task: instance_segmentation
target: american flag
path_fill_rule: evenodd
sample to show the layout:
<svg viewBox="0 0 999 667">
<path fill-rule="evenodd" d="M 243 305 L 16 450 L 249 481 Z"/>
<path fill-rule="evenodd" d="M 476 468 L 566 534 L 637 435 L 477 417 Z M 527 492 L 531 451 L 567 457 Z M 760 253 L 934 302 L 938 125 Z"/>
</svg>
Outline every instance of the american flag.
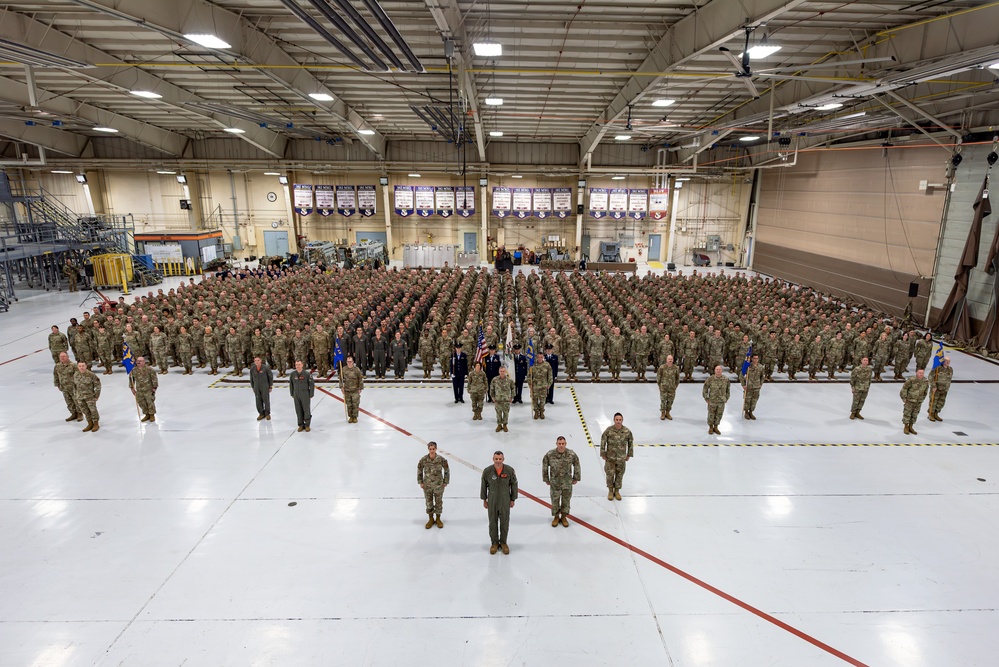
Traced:
<svg viewBox="0 0 999 667">
<path fill-rule="evenodd" d="M 481 361 L 484 357 L 488 356 L 488 350 L 486 346 L 484 332 L 480 324 L 478 331 L 478 342 L 476 354 L 474 359 L 473 366 Z"/>
</svg>

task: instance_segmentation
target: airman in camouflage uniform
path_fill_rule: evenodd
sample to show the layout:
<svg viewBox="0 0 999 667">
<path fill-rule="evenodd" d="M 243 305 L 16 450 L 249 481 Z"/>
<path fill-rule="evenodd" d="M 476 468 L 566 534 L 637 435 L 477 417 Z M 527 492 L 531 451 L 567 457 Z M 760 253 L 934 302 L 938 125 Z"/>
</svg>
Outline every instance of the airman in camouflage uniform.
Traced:
<svg viewBox="0 0 999 667">
<path fill-rule="evenodd" d="M 592 382 L 599 382 L 599 375 L 603 365 L 606 341 L 602 335 L 599 327 L 594 327 L 593 332 L 589 337 L 588 344 L 588 367 L 591 373 Z"/>
<path fill-rule="evenodd" d="M 745 375 L 741 376 L 740 380 L 744 393 L 744 409 L 743 418 L 751 420 L 755 420 L 754 410 L 758 401 L 762 385 L 764 381 L 764 371 L 759 362 L 759 355 L 754 354 L 750 365 L 747 369 Z"/>
<path fill-rule="evenodd" d="M 326 378 L 330 373 L 330 339 L 328 333 L 324 331 L 321 325 L 316 325 L 316 329 L 311 335 L 311 345 L 313 353 L 315 357 L 319 378 Z"/>
<path fill-rule="evenodd" d="M 169 358 L 167 351 L 167 339 L 165 334 L 160 330 L 159 326 L 154 326 L 150 338 L 150 349 L 153 359 L 160 369 L 159 374 L 168 374 Z M 128 340 L 128 334 L 126 334 L 126 343 Z"/>
<path fill-rule="evenodd" d="M 579 358 L 582 348 L 582 341 L 575 329 L 573 327 L 563 340 L 563 357 L 566 367 L 567 379 L 570 381 L 576 381 L 576 376 L 578 368 Z"/>
<path fill-rule="evenodd" d="M 668 356 L 673 356 L 675 361 L 677 352 L 676 347 L 669 333 L 665 333 L 656 348 L 657 352 L 656 356 L 657 364 L 657 368 L 663 364 Z"/>
<path fill-rule="evenodd" d="M 904 403 L 903 414 L 904 434 L 917 434 L 913 427 L 916 420 L 922 403 L 926 398 L 929 388 L 929 382 L 925 377 L 924 369 L 918 368 L 915 377 L 908 378 L 900 391 L 900 397 Z"/>
<path fill-rule="evenodd" d="M 916 360 L 916 369 L 926 368 L 932 355 L 933 347 L 932 334 L 927 332 L 920 340 L 916 341 L 914 352 Z"/>
<path fill-rule="evenodd" d="M 626 468 L 626 463 L 634 454 L 634 440 L 632 432 L 628 428 L 623 426 L 623 415 L 615 412 L 613 425 L 608 427 L 601 436 L 600 451 L 601 458 L 605 460 L 605 475 L 608 492 L 608 500 L 621 500 L 620 491 L 623 485 L 623 478 Z"/>
<path fill-rule="evenodd" d="M 569 526 L 568 518 L 573 487 L 581 478 L 580 463 L 577 454 L 566 447 L 566 440 L 563 436 L 559 436 L 556 441 L 556 447 L 545 454 L 542 463 L 542 478 L 544 483 L 550 486 L 551 509 L 553 517 L 552 527 L 556 527 L 560 522 L 565 528 Z"/>
<path fill-rule="evenodd" d="M 278 372 L 278 377 L 286 377 L 286 371 L 289 367 L 289 340 L 283 333 L 282 328 L 277 328 L 271 343 L 271 350 L 274 364 Z"/>
<path fill-rule="evenodd" d="M 259 327 L 255 329 L 250 341 L 250 349 L 251 357 L 255 358 L 259 357 L 264 363 L 269 357 L 270 347 L 269 342 L 262 331 Z"/>
<path fill-rule="evenodd" d="M 450 480 L 449 464 L 445 458 L 437 454 L 437 444 L 431 440 L 428 444 L 428 454 L 422 457 L 418 463 L 417 470 L 417 480 L 420 487 L 424 491 L 428 520 L 424 528 L 429 529 L 435 525 L 439 528 L 443 528 L 443 523 L 441 519 L 443 493 Z"/>
<path fill-rule="evenodd" d="M 225 343 L 228 356 L 236 377 L 242 377 L 244 354 L 242 339 L 236 331 L 235 327 L 230 327 L 229 332 L 226 337 Z"/>
<path fill-rule="evenodd" d="M 842 366 L 846 348 L 846 342 L 843 338 L 842 332 L 837 332 L 835 338 L 829 341 L 826 353 L 826 359 L 828 374 L 828 379 L 834 379 L 835 372 Z"/>
<path fill-rule="evenodd" d="M 793 338 L 788 345 L 785 354 L 785 360 L 787 364 L 787 372 L 790 380 L 796 380 L 795 373 L 801 369 L 804 353 L 804 343 L 801 339 L 800 334 L 795 334 Z"/>
<path fill-rule="evenodd" d="M 620 381 L 620 376 L 622 364 L 627 355 L 628 341 L 621 333 L 620 327 L 614 327 L 607 341 L 607 355 L 609 368 L 613 380 Z"/>
<path fill-rule="evenodd" d="M 96 341 L 97 353 L 100 360 L 100 364 L 105 367 L 104 375 L 111 375 L 113 372 L 112 367 L 115 362 L 114 345 L 113 333 L 109 331 L 102 325 L 97 328 Z"/>
<path fill-rule="evenodd" d="M 696 337 L 696 332 L 691 331 L 687 339 L 684 339 L 681 343 L 682 370 L 687 381 L 693 381 L 692 373 L 697 359 L 699 346 Z"/>
<path fill-rule="evenodd" d="M 428 325 L 420 339 L 419 346 L 419 353 L 423 370 L 423 378 L 430 378 L 435 364 L 436 350 L 433 334 Z"/>
<path fill-rule="evenodd" d="M 360 370 L 355 364 L 353 356 L 348 356 L 346 367 L 342 369 L 341 377 L 343 394 L 348 415 L 348 423 L 357 423 L 360 397 L 364 387 L 364 377 Z"/>
<path fill-rule="evenodd" d="M 440 361 L 442 374 L 441 379 L 450 379 L 450 365 L 453 348 L 452 337 L 453 339 L 453 332 L 449 332 L 447 336 L 442 336 L 437 343 L 437 355 Z"/>
<path fill-rule="evenodd" d="M 715 330 L 711 337 L 707 339 L 705 347 L 705 370 L 712 369 L 717 365 L 724 363 L 725 343 L 720 330 Z"/>
<path fill-rule="evenodd" d="M 48 347 L 52 356 L 54 363 L 60 363 L 60 353 L 69 351 L 69 342 L 67 336 L 59 331 L 58 326 L 52 325 L 51 332 L 48 337 Z"/>
<path fill-rule="evenodd" d="M 809 346 L 807 354 L 808 360 L 808 373 L 810 381 L 817 381 L 817 373 L 821 371 L 823 366 L 824 350 L 823 341 L 821 335 L 816 335 L 814 339 Z"/>
<path fill-rule="evenodd" d="M 482 362 L 478 362 L 468 376 L 467 385 L 472 402 L 473 420 L 482 420 L 482 412 L 486 393 L 488 389 L 488 378 L 483 369 Z"/>
<path fill-rule="evenodd" d="M 769 381 L 773 380 L 773 372 L 776 365 L 779 352 L 780 342 L 778 339 L 776 331 L 771 331 L 767 337 L 761 341 L 758 352 L 765 380 Z"/>
<path fill-rule="evenodd" d="M 59 361 L 55 365 L 53 371 L 53 385 L 62 392 L 66 405 L 70 412 L 70 416 L 64 421 L 81 421 L 83 417 L 82 413 L 75 400 L 75 386 L 74 381 L 75 375 L 78 371 L 76 364 L 70 362 L 68 352 L 62 351 L 59 356 Z"/>
<path fill-rule="evenodd" d="M 530 390 L 534 419 L 545 419 L 544 413 L 548 389 L 553 383 L 552 370 L 550 364 L 544 361 L 542 357 L 538 357 L 535 364 L 529 368 L 527 375 L 527 382 Z"/>
<path fill-rule="evenodd" d="M 632 337 L 631 352 L 631 365 L 633 370 L 636 374 L 636 381 L 645 381 L 645 374 L 647 369 L 649 357 L 651 351 L 652 341 L 651 337 L 646 326 L 642 325 L 639 331 Z"/>
<path fill-rule="evenodd" d="M 866 356 L 861 358 L 860 363 L 854 366 L 851 372 L 850 382 L 852 394 L 851 419 L 864 419 L 861 412 L 866 400 L 870 388 L 872 376 L 872 369 L 869 364 L 869 360 Z"/>
<path fill-rule="evenodd" d="M 183 375 L 189 375 L 193 374 L 192 366 L 193 348 L 193 340 L 191 335 L 184 326 L 180 326 L 178 332 L 176 343 L 176 352 L 181 364 L 185 368 Z"/>
<path fill-rule="evenodd" d="M 294 361 L 302 361 L 303 365 L 308 363 L 311 350 L 311 338 L 303 334 L 301 330 L 296 330 L 294 337 L 292 338 L 292 342 L 294 357 L 291 367 L 294 368 Z"/>
<path fill-rule="evenodd" d="M 138 404 L 144 415 L 141 421 L 154 422 L 156 409 L 155 404 L 155 393 L 158 387 L 158 380 L 156 372 L 151 367 L 146 365 L 145 358 L 141 356 L 136 359 L 136 364 L 129 376 L 129 386 Z"/>
<path fill-rule="evenodd" d="M 657 371 L 657 382 L 660 394 L 661 420 L 672 420 L 671 409 L 680 380 L 679 373 L 679 369 L 674 363 L 673 355 L 667 355 L 665 363 L 660 366 Z"/>
<path fill-rule="evenodd" d="M 943 422 L 939 415 L 945 404 L 953 376 L 953 369 L 950 364 L 950 357 L 945 357 L 941 365 L 931 372 L 932 391 L 929 409 L 929 420 Z"/>
<path fill-rule="evenodd" d="M 510 406 L 515 390 L 515 386 L 513 380 L 508 377 L 505 366 L 500 368 L 500 374 L 491 381 L 490 388 L 490 395 L 493 401 L 496 413 L 497 423 L 496 431 L 508 432 L 508 421 Z"/>
<path fill-rule="evenodd" d="M 205 351 L 206 359 L 211 369 L 210 375 L 218 375 L 218 366 L 220 342 L 213 330 L 211 326 L 206 326 L 203 341 L 203 346 Z"/>
<path fill-rule="evenodd" d="M 725 406 L 730 396 L 730 381 L 722 375 L 722 368 L 719 364 L 715 369 L 715 373 L 705 381 L 702 391 L 702 395 L 708 407 L 708 413 L 707 422 L 709 426 L 708 434 L 721 434 L 717 427 L 723 415 Z"/>
<path fill-rule="evenodd" d="M 875 381 L 882 381 L 881 375 L 884 371 L 885 366 L 889 357 L 890 342 L 887 333 L 882 333 L 878 340 L 874 343 L 872 355 L 872 363 Z"/>
<path fill-rule="evenodd" d="M 909 337 L 908 333 L 903 333 L 900 339 L 896 342 L 894 360 L 893 358 L 894 380 L 903 379 L 903 374 L 912 358 L 914 352 L 915 342 Z"/>
<path fill-rule="evenodd" d="M 99 415 L 96 405 L 101 393 L 101 380 L 89 370 L 84 362 L 80 361 L 77 365 L 78 372 L 73 376 L 74 390 L 74 400 L 80 413 L 86 418 L 88 423 L 82 432 L 97 432 L 99 428 Z"/>
<path fill-rule="evenodd" d="M 76 341 L 76 357 L 77 361 L 83 361 L 89 370 L 93 362 L 94 358 L 93 342 L 91 338 L 90 333 L 83 325 L 79 325 L 75 343 Z"/>
</svg>

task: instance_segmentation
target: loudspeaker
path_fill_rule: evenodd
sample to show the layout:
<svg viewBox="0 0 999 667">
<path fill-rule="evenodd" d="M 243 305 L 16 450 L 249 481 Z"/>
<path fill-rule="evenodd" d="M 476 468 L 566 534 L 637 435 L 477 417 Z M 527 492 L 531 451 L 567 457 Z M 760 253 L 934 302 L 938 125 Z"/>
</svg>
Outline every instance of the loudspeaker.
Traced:
<svg viewBox="0 0 999 667">
<path fill-rule="evenodd" d="M 578 216 L 584 214 L 584 205 L 582 204 L 577 204 L 576 212 Z"/>
<path fill-rule="evenodd" d="M 667 269 L 668 271 L 672 271 L 676 270 L 676 264 L 672 262 L 668 262 L 667 265 Z"/>
<path fill-rule="evenodd" d="M 908 298 L 913 298 L 918 297 L 919 293 L 919 284 L 916 282 L 910 282 L 908 293 Z"/>
</svg>

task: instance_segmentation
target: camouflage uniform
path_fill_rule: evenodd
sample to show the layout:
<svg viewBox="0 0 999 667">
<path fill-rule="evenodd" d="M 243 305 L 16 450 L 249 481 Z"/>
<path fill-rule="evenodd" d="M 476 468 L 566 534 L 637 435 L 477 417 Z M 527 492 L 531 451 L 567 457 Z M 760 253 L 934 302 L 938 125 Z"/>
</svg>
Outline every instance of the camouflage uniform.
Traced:
<svg viewBox="0 0 999 667">
<path fill-rule="evenodd" d="M 717 432 L 717 428 L 723 415 L 726 402 L 730 399 L 730 383 L 727 377 L 717 377 L 713 375 L 706 380 L 702 389 L 702 395 L 708 406 L 708 413 L 707 422 L 709 426 L 709 434 L 713 431 Z"/>
<path fill-rule="evenodd" d="M 359 368 L 356 365 L 343 367 L 341 375 L 343 393 L 348 415 L 348 423 L 357 423 L 360 398 L 360 394 L 364 387 L 364 377 Z"/>
<path fill-rule="evenodd" d="M 634 454 L 634 441 L 632 432 L 626 427 L 613 425 L 605 429 L 601 437 L 600 450 L 601 457 L 605 459 L 605 472 L 606 484 L 609 492 L 608 499 L 618 496 L 621 489 L 626 468 L 626 463 Z"/>
<path fill-rule="evenodd" d="M 942 365 L 930 374 L 933 387 L 933 391 L 929 408 L 929 414 L 931 421 L 942 421 L 938 413 L 943 409 L 952 380 L 953 376 L 953 368 L 948 365 L 946 366 Z"/>
<path fill-rule="evenodd" d="M 314 331 L 311 335 L 311 344 L 320 378 L 326 378 L 330 373 L 330 338 L 326 331 Z"/>
<path fill-rule="evenodd" d="M 488 379 L 484 371 L 477 367 L 471 371 L 468 377 L 468 389 L 472 402 L 473 416 L 473 420 L 482 420 L 482 412 L 484 404 L 485 395 L 488 388 Z"/>
<path fill-rule="evenodd" d="M 903 422 L 906 433 L 917 434 L 912 428 L 917 418 L 922 403 L 926 398 L 929 388 L 929 382 L 927 378 L 920 378 L 913 376 L 906 380 L 900 392 L 900 398 L 904 401 L 903 416 Z"/>
<path fill-rule="evenodd" d="M 420 339 L 419 348 L 419 353 L 423 370 L 423 378 L 430 378 L 435 363 L 436 351 L 432 334 L 428 332 L 423 335 Z"/>
<path fill-rule="evenodd" d="M 873 369 L 868 365 L 866 366 L 859 363 L 852 368 L 850 382 L 853 397 L 851 407 L 851 419 L 863 418 L 860 414 L 864 406 L 871 384 Z"/>
<path fill-rule="evenodd" d="M 99 329 L 96 338 L 98 356 L 100 360 L 100 365 L 104 366 L 106 375 L 112 374 L 112 367 L 115 362 L 114 346 L 113 341 L 113 334 L 105 329 L 102 333 Z"/>
<path fill-rule="evenodd" d="M 548 389 L 553 384 L 552 371 L 550 364 L 539 358 L 534 365 L 529 368 L 527 376 L 528 385 L 530 389 L 533 412 L 534 419 L 545 419 L 544 413 Z"/>
<path fill-rule="evenodd" d="M 159 366 L 161 375 L 168 373 L 169 359 L 167 352 L 167 340 L 165 334 L 161 332 L 153 332 L 150 338 L 150 350 L 155 364 Z M 126 333 L 126 343 L 129 337 Z"/>
<path fill-rule="evenodd" d="M 236 376 L 242 376 L 244 353 L 242 339 L 238 333 L 230 333 L 226 335 L 226 341 L 225 341 L 227 353 Z"/>
<path fill-rule="evenodd" d="M 787 371 L 789 379 L 796 380 L 795 375 L 801 368 L 804 352 L 804 343 L 800 338 L 797 340 L 792 339 L 787 346 L 785 353 L 785 360 L 787 364 Z"/>
<path fill-rule="evenodd" d="M 916 370 L 921 369 L 925 369 L 932 354 L 933 344 L 931 340 L 926 340 L 925 337 L 916 341 L 914 348 L 914 352 L 916 360 Z"/>
<path fill-rule="evenodd" d="M 890 340 L 880 338 L 874 343 L 871 361 L 874 371 L 875 380 L 881 381 L 881 375 L 884 371 L 885 366 L 889 357 Z"/>
<path fill-rule="evenodd" d="M 308 364 L 311 347 L 311 340 L 308 336 L 304 335 L 293 337 L 292 341 L 294 356 L 294 361 L 302 361 L 304 365 Z M 290 366 L 294 369 L 294 362 Z M 356 357 L 354 362 L 357 362 Z"/>
<path fill-rule="evenodd" d="M 605 346 L 605 340 L 603 336 L 594 334 L 590 336 L 588 343 L 588 367 L 590 371 L 593 382 L 599 382 L 599 374 L 603 365 Z"/>
<path fill-rule="evenodd" d="M 94 374 L 89 370 L 82 372 L 78 372 L 73 376 L 74 388 L 74 400 L 80 413 L 88 419 L 87 431 L 97 431 L 99 427 L 99 415 L 96 405 L 101 393 L 101 380 Z"/>
<path fill-rule="evenodd" d="M 67 336 L 61 332 L 50 333 L 48 337 L 48 347 L 52 355 L 53 363 L 59 363 L 59 357 L 60 353 L 69 350 L 69 342 Z"/>
<path fill-rule="evenodd" d="M 53 378 L 54 386 L 62 392 L 66 405 L 70 412 L 70 418 L 66 421 L 78 420 L 82 419 L 80 409 L 77 405 L 75 398 L 75 389 L 74 378 L 78 370 L 77 366 L 73 363 L 67 361 L 66 363 L 56 363 L 53 370 Z"/>
<path fill-rule="evenodd" d="M 544 483 L 550 485 L 551 510 L 554 517 L 567 516 L 570 512 L 570 505 L 574 483 L 580 482 L 581 476 L 580 463 L 577 454 L 568 448 L 562 454 L 553 448 L 545 454 L 542 464 L 542 478 Z"/>
<path fill-rule="evenodd" d="M 442 374 L 441 379 L 448 379 L 450 376 L 450 367 L 451 355 L 453 351 L 451 340 L 451 336 L 444 336 L 438 341 L 437 350 L 437 354 L 440 361 Z"/>
<path fill-rule="evenodd" d="M 184 368 L 184 374 L 192 374 L 193 341 L 190 333 L 185 331 L 177 334 L 176 345 L 176 351 L 181 364 Z"/>
<path fill-rule="evenodd" d="M 759 363 L 753 363 L 747 370 L 745 375 L 741 376 L 740 381 L 745 391 L 744 398 L 744 417 L 751 420 L 755 420 L 754 411 L 759 398 L 762 385 L 764 381 L 764 369 Z"/>
<path fill-rule="evenodd" d="M 622 364 L 627 354 L 627 339 L 621 334 L 611 334 L 607 341 L 607 354 L 609 369 L 614 380 L 620 380 L 620 376 Z"/>
<path fill-rule="evenodd" d="M 846 347 L 846 343 L 842 338 L 838 337 L 831 340 L 828 344 L 826 359 L 829 379 L 833 379 L 836 371 L 843 363 Z"/>
<path fill-rule="evenodd" d="M 152 367 L 146 365 L 141 367 L 135 366 L 129 376 L 129 385 L 135 392 L 135 397 L 139 407 L 142 411 L 144 416 L 142 421 L 153 421 L 156 412 L 155 401 L 155 393 L 158 387 L 158 380 L 156 372 Z"/>
<path fill-rule="evenodd" d="M 203 341 L 203 346 L 205 353 L 206 359 L 211 369 L 211 374 L 217 374 L 219 353 L 219 341 L 217 336 L 214 332 L 204 334 Z"/>
<path fill-rule="evenodd" d="M 715 367 L 724 363 L 725 344 L 724 339 L 720 336 L 712 335 L 707 341 L 705 348 L 705 372 L 712 373 Z"/>
<path fill-rule="evenodd" d="M 680 381 L 679 368 L 674 364 L 668 365 L 664 363 L 657 369 L 657 383 L 659 388 L 660 396 L 661 420 L 667 419 L 672 420 L 670 412 L 675 396 L 677 387 Z"/>
<path fill-rule="evenodd" d="M 633 335 L 631 353 L 632 353 L 631 364 L 633 370 L 636 374 L 636 380 L 644 380 L 651 348 L 651 338 L 649 334 L 639 332 Z"/>
<path fill-rule="evenodd" d="M 285 377 L 285 372 L 289 367 L 289 340 L 284 334 L 276 335 L 272 338 L 271 350 L 274 366 L 278 371 L 278 377 Z"/>
<path fill-rule="evenodd" d="M 696 363 L 698 352 L 698 343 L 695 337 L 688 337 L 682 341 L 680 349 L 682 357 L 682 370 L 687 380 L 692 380 L 692 375 L 694 367 Z"/>
<path fill-rule="evenodd" d="M 567 379 L 571 381 L 575 381 L 582 346 L 582 342 L 578 334 L 570 333 L 563 339 L 563 358 L 566 367 Z"/>
<path fill-rule="evenodd" d="M 501 430 L 508 431 L 508 420 L 510 407 L 515 388 L 513 380 L 508 377 L 496 376 L 492 381 L 490 385 L 490 394 L 493 401 L 496 413 L 497 423 L 497 432 Z"/>
<path fill-rule="evenodd" d="M 443 506 L 442 501 L 443 493 L 450 480 L 449 464 L 445 458 L 438 454 L 432 459 L 429 454 L 423 456 L 418 463 L 417 470 L 417 481 L 425 493 L 426 512 L 433 520 L 434 514 L 439 518 L 442 513 Z M 426 527 L 429 529 L 433 523 L 429 521 Z"/>
<path fill-rule="evenodd" d="M 89 331 L 78 332 L 76 339 L 76 361 L 81 361 L 85 363 L 89 369 L 93 362 L 94 355 L 93 343 Z"/>
<path fill-rule="evenodd" d="M 909 362 L 912 358 L 914 351 L 914 342 L 909 338 L 900 338 L 897 342 L 895 348 L 895 353 L 893 361 L 894 373 L 895 379 L 902 379 L 904 371 L 906 370 Z"/>
</svg>

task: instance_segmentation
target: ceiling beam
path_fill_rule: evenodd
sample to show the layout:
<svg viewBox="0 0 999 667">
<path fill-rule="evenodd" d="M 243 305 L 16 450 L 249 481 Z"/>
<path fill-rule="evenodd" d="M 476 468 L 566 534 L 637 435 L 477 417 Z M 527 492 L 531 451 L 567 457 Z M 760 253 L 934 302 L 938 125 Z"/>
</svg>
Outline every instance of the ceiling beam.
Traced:
<svg viewBox="0 0 999 667">
<path fill-rule="evenodd" d="M 26 15 L 7 12 L 0 17 L 0 37 L 26 44 L 39 49 L 56 53 L 77 60 L 90 63 L 103 63 L 100 67 L 71 70 L 71 75 L 126 94 L 132 90 L 147 90 L 156 92 L 163 97 L 155 102 L 165 104 L 203 118 L 207 126 L 217 129 L 237 127 L 245 131 L 238 137 L 275 158 L 283 158 L 287 139 L 281 135 L 250 122 L 232 118 L 220 113 L 204 113 L 188 107 L 188 103 L 208 101 L 142 69 L 135 67 L 109 54 L 57 30 L 48 25 Z"/>
<path fill-rule="evenodd" d="M 0 136 L 36 146 L 51 151 L 75 158 L 81 157 L 89 141 L 87 137 L 60 129 L 38 125 L 27 125 L 23 120 L 5 119 L 0 119 Z"/>
<path fill-rule="evenodd" d="M 289 54 L 263 30 L 257 29 L 239 15 L 205 0 L 171 0 L 167 2 L 150 2 L 146 0 L 68 0 L 74 3 L 164 35 L 182 44 L 190 44 L 183 34 L 202 33 L 214 34 L 232 46 L 228 49 L 208 49 L 230 60 L 236 60 L 251 64 L 264 64 L 275 66 L 256 70 L 306 103 L 330 113 L 345 125 L 344 129 L 369 149 L 380 159 L 384 159 L 385 139 L 365 119 Z M 309 97 L 309 93 L 324 93 L 333 97 L 334 102 L 320 102 Z M 374 134 L 361 134 L 360 130 L 373 130 Z"/>
<path fill-rule="evenodd" d="M 626 82 L 580 141 L 580 157 L 582 166 L 588 163 L 593 151 L 603 138 L 613 122 L 622 116 L 629 106 L 637 103 L 667 77 L 644 75 L 649 72 L 663 72 L 682 65 L 702 54 L 718 48 L 735 37 L 744 35 L 742 28 L 747 22 L 751 25 L 770 20 L 802 4 L 807 0 L 712 0 L 671 26 L 638 68 L 635 75 Z"/>
</svg>

